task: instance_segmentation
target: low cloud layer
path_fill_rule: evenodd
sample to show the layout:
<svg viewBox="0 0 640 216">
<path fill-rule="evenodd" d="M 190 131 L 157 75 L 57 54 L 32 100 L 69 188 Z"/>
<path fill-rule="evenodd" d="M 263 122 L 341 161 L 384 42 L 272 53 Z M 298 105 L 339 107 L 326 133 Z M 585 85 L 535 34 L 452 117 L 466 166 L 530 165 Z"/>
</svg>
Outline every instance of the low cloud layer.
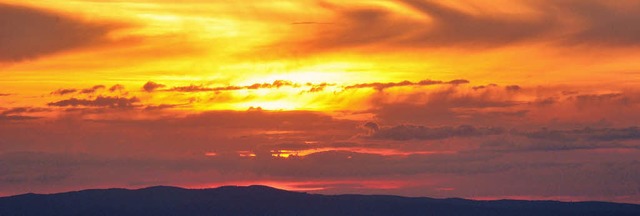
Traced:
<svg viewBox="0 0 640 216">
<path fill-rule="evenodd" d="M 474 196 L 516 195 L 522 193 L 538 196 L 601 196 L 611 200 L 621 196 L 637 197 L 634 191 L 640 176 L 633 174 L 640 164 L 634 162 L 640 152 L 636 143 L 628 143 L 626 147 L 614 142 L 637 139 L 637 128 L 613 128 L 562 130 L 552 130 L 584 137 L 573 142 L 546 142 L 556 138 L 542 134 L 533 137 L 537 130 L 524 133 L 517 131 L 475 126 L 428 127 L 416 126 L 391 126 L 337 119 L 315 112 L 217 111 L 181 117 L 164 117 L 153 120 L 139 119 L 91 120 L 72 115 L 45 122 L 26 122 L 22 124 L 0 124 L 1 142 L 23 143 L 23 145 L 0 145 L 0 163 L 9 165 L 0 175 L 0 188 L 10 193 L 17 193 L 27 189 L 50 192 L 78 189 L 95 185 L 114 187 L 142 187 L 150 185 L 167 184 L 186 186 L 220 184 L 231 182 L 275 182 L 279 181 L 312 182 L 320 188 L 343 191 L 352 189 L 350 184 L 369 190 L 386 188 L 386 193 L 409 195 L 421 195 L 410 188 L 433 192 L 431 196 L 470 196 L 469 179 L 474 179 Z M 622 183 L 603 191 L 598 185 L 604 183 Z M 363 131 L 371 133 L 371 137 L 353 136 Z M 437 188 L 452 188 L 446 193 L 438 193 Z M 373 179 L 378 180 L 378 187 L 367 183 Z M 7 111 L 12 114 L 29 109 Z M 507 192 L 495 194 L 500 187 Z M 30 127 L 30 133 L 19 133 Z M 301 153 L 284 157 L 289 152 Z M 522 187 L 529 183 L 536 187 Z M 390 135 L 396 132 L 404 136 Z"/>
</svg>

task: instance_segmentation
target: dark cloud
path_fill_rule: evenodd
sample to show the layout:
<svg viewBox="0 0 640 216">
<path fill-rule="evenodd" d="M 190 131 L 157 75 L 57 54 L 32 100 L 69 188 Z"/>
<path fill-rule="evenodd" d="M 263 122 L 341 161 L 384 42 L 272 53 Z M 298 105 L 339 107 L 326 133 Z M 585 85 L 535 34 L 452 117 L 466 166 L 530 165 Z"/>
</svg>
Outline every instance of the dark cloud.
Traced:
<svg viewBox="0 0 640 216">
<path fill-rule="evenodd" d="M 71 94 L 76 92 L 79 90 L 75 89 L 59 89 L 50 93 L 52 95 L 58 95 L 62 96 L 67 94 Z"/>
<path fill-rule="evenodd" d="M 487 85 L 473 86 L 472 89 L 475 90 L 488 89 L 486 88 L 496 87 L 499 85 L 495 84 L 489 84 Z"/>
<path fill-rule="evenodd" d="M 430 127 L 411 125 L 398 125 L 400 126 L 388 127 L 383 127 L 373 132 L 369 137 L 373 139 L 400 140 L 431 140 L 444 139 L 458 137 L 473 137 L 504 134 L 505 130 L 501 128 L 479 128 L 468 125 L 463 125 L 456 127 Z"/>
<path fill-rule="evenodd" d="M 45 108 L 29 107 L 14 107 L 16 108 L 7 109 L 0 112 L 0 121 L 6 120 L 15 121 L 26 120 L 39 119 L 43 117 L 36 116 L 24 115 L 27 114 L 45 112 L 49 111 L 51 110 Z"/>
<path fill-rule="evenodd" d="M 9 96 L 13 94 L 5 93 L 0 93 L 0 97 L 7 96 Z"/>
<path fill-rule="evenodd" d="M 412 96 L 406 101 L 402 101 L 390 103 L 383 101 L 373 101 L 376 106 L 372 112 L 375 114 L 378 119 L 387 124 L 399 124 L 408 123 L 422 125 L 426 124 L 433 125 L 445 125 L 482 124 L 482 122 L 504 120 L 513 121 L 517 115 L 500 115 L 522 111 L 520 110 L 510 110 L 523 103 L 512 99 L 509 94 L 504 94 L 504 90 L 494 91 L 468 91 L 468 89 L 454 88 L 446 88 L 425 92 L 419 92 Z M 498 111 L 490 111 L 487 109 L 501 109 Z"/>
<path fill-rule="evenodd" d="M 268 83 L 264 83 L 260 84 L 258 83 L 245 87 L 248 89 L 270 88 L 279 88 L 285 86 L 293 86 L 295 85 L 293 82 L 284 80 L 275 80 L 274 82 L 270 84 Z"/>
<path fill-rule="evenodd" d="M 0 29 L 2 29 L 2 33 L 0 33 L 0 61 L 20 61 L 75 48 L 87 46 L 106 41 L 105 37 L 108 32 L 116 28 L 116 25 L 99 24 L 82 22 L 63 15 L 38 9 L 0 3 Z"/>
<path fill-rule="evenodd" d="M 96 85 L 89 88 L 81 89 L 69 88 L 59 89 L 50 93 L 52 95 L 58 95 L 63 96 L 69 94 L 75 93 L 84 94 L 93 94 L 97 92 L 106 88 L 104 85 Z"/>
<path fill-rule="evenodd" d="M 215 89 L 199 85 L 194 85 L 192 84 L 188 86 L 182 86 L 174 87 L 168 90 L 169 91 L 188 92 L 199 92 L 208 91 L 212 91 Z M 230 88 L 229 90 L 231 90 Z"/>
<path fill-rule="evenodd" d="M 538 99 L 532 103 L 539 106 L 547 106 L 552 105 L 558 102 L 557 99 L 558 98 L 550 97 L 545 97 L 547 98 L 542 98 Z"/>
<path fill-rule="evenodd" d="M 46 104 L 49 106 L 65 107 L 70 106 L 74 107 L 78 106 L 95 107 L 124 108 L 130 108 L 134 107 L 136 103 L 141 101 L 135 97 L 129 98 L 115 97 L 103 96 L 99 96 L 93 100 L 89 99 L 80 99 L 74 98 L 53 102 Z"/>
<path fill-rule="evenodd" d="M 149 81 L 143 85 L 142 89 L 147 92 L 152 92 L 158 89 L 163 88 L 167 85 L 157 83 L 150 81 Z"/>
<path fill-rule="evenodd" d="M 617 46 L 636 45 L 640 45 L 640 26 L 636 24 L 636 20 L 640 20 L 640 3 L 631 1 L 616 1 L 616 2 L 592 0 L 566 0 L 562 1 L 554 1 L 551 5 L 557 5 L 556 9 L 561 8 L 563 12 L 571 14 L 583 24 L 577 32 L 568 36 L 563 42 L 570 45 L 612 45 Z M 554 8 L 546 8 L 550 11 Z"/>
<path fill-rule="evenodd" d="M 640 139 L 640 128 L 636 127 L 630 127 L 626 128 L 589 128 L 569 130 L 559 130 L 543 129 L 536 131 L 520 133 L 528 138 L 569 142 L 574 141 L 611 141 L 634 140 Z"/>
<path fill-rule="evenodd" d="M 433 126 L 444 125 L 461 125 L 465 124 L 474 125 L 498 125 L 509 128 L 518 125 L 522 125 L 522 121 L 526 121 L 528 126 L 543 127 L 553 124 L 557 127 L 575 128 L 588 127 L 610 127 L 616 125 L 635 125 L 640 118 L 637 111 L 640 100 L 638 92 L 634 90 L 624 90 L 604 92 L 594 90 L 590 91 L 584 90 L 579 93 L 566 95 L 562 88 L 530 87 L 518 85 L 520 90 L 514 85 L 483 85 L 483 87 L 473 86 L 463 86 L 454 88 L 449 86 L 441 86 L 421 91 L 397 92 L 369 96 L 372 108 L 368 112 L 376 116 L 376 121 L 386 125 L 408 124 Z M 594 122 L 602 122 L 609 125 L 595 125 Z"/>
<path fill-rule="evenodd" d="M 518 91 L 522 89 L 520 86 L 516 85 L 507 85 L 509 86 L 505 86 L 505 89 L 508 91 Z"/>
<path fill-rule="evenodd" d="M 237 86 L 233 85 L 217 87 L 209 87 L 202 85 L 177 86 L 166 90 L 166 91 L 189 92 L 209 92 L 232 91 L 246 89 L 254 90 L 257 89 L 266 89 L 286 87 L 286 86 L 295 88 L 305 86 L 311 87 L 307 92 L 313 93 L 314 92 L 320 92 L 329 86 L 335 86 L 338 84 L 332 83 L 321 83 L 317 84 L 311 83 L 302 84 L 284 80 L 276 80 L 271 83 L 256 83 L 244 86 Z M 368 83 L 362 83 L 341 87 L 347 89 L 368 88 L 372 88 L 381 91 L 388 88 L 404 86 L 422 86 L 442 84 L 459 85 L 469 83 L 469 80 L 459 79 L 448 81 L 425 80 L 414 82 L 409 81 L 381 83 L 380 82 Z"/>
<path fill-rule="evenodd" d="M 363 127 L 368 129 L 374 132 L 376 132 L 380 129 L 379 125 L 373 122 L 368 122 L 364 124 Z"/>
<path fill-rule="evenodd" d="M 224 91 L 232 91 L 236 90 L 249 89 L 253 90 L 256 89 L 279 88 L 286 86 L 297 87 L 302 86 L 299 84 L 297 84 L 290 81 L 282 80 L 276 80 L 271 83 L 255 83 L 251 85 L 243 86 L 234 86 L 234 85 L 218 87 L 208 87 L 201 85 L 194 85 L 192 84 L 188 86 L 182 86 L 174 87 L 166 91 L 190 92 L 196 92 L 211 91 L 215 92 Z"/>
<path fill-rule="evenodd" d="M 332 86 L 336 84 L 323 83 L 317 84 L 308 83 L 305 85 L 312 87 L 307 91 L 311 93 L 318 92 L 320 92 L 324 90 L 327 86 Z"/>
<path fill-rule="evenodd" d="M 5 110 L 1 112 L 0 111 L 0 115 L 9 115 L 16 114 L 29 113 L 46 112 L 51 110 L 46 108 L 30 107 L 15 107 L 17 108 L 13 108 Z"/>
<path fill-rule="evenodd" d="M 422 80 L 418 82 L 412 82 L 407 80 L 400 82 L 394 82 L 382 83 L 378 82 L 370 83 L 364 83 L 356 84 L 344 87 L 344 89 L 370 88 L 372 88 L 376 90 L 381 91 L 388 88 L 406 86 L 424 86 L 442 84 L 449 84 L 456 85 L 469 83 L 469 81 L 461 79 L 452 80 L 447 82 L 434 80 Z"/>
<path fill-rule="evenodd" d="M 113 92 L 120 91 L 124 91 L 125 89 L 124 85 L 118 84 L 111 86 L 108 90 L 113 93 Z"/>
<path fill-rule="evenodd" d="M 610 93 L 606 94 L 589 94 L 577 95 L 571 98 L 573 98 L 579 104 L 586 104 L 608 102 L 618 102 L 625 103 L 628 99 L 621 93 Z"/>
<path fill-rule="evenodd" d="M 159 105 L 149 105 L 144 108 L 144 111 L 150 111 L 161 110 L 174 108 L 180 106 L 179 104 L 161 104 Z"/>
<path fill-rule="evenodd" d="M 453 80 L 446 82 L 446 84 L 459 85 L 464 84 L 468 84 L 469 82 L 468 80 L 460 79 L 457 79 Z"/>
<path fill-rule="evenodd" d="M 99 90 L 104 89 L 105 89 L 105 86 L 103 85 L 96 85 L 90 88 L 80 90 L 80 93 L 83 94 L 92 94 Z"/>
<path fill-rule="evenodd" d="M 627 128 L 614 128 L 592 129 L 584 129 L 582 133 L 587 134 L 588 139 L 592 140 L 603 141 L 626 140 L 636 140 L 640 139 L 640 129 L 637 127 L 631 127 Z"/>
<path fill-rule="evenodd" d="M 0 113 L 0 121 L 15 121 L 30 120 L 39 119 L 43 117 L 32 116 L 20 115 L 1 115 Z"/>
</svg>

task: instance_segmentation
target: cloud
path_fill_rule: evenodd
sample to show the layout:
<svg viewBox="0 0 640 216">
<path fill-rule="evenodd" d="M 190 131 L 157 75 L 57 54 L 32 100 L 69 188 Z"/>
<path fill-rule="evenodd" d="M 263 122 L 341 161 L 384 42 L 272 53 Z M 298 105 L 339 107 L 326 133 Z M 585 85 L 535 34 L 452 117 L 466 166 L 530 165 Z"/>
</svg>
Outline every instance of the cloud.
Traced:
<svg viewBox="0 0 640 216">
<path fill-rule="evenodd" d="M 37 113 L 50 111 L 51 110 L 45 108 L 31 107 L 14 107 L 16 108 L 7 109 L 3 111 L 0 112 L 0 121 L 15 121 L 28 120 L 39 119 L 43 117 L 26 115 L 23 114 L 33 113 Z"/>
<path fill-rule="evenodd" d="M 600 103 L 611 103 L 615 102 L 621 104 L 626 104 L 629 102 L 629 98 L 625 97 L 622 93 L 609 93 L 605 94 L 583 94 L 574 96 L 569 99 L 571 99 L 575 100 L 575 102 L 579 105 L 590 105 Z"/>
<path fill-rule="evenodd" d="M 158 105 L 147 105 L 144 109 L 144 111 L 150 111 L 161 110 L 174 108 L 179 106 L 182 104 L 160 104 Z"/>
<path fill-rule="evenodd" d="M 249 89 L 270 88 L 279 88 L 285 86 L 294 86 L 294 83 L 290 81 L 282 80 L 275 80 L 274 82 L 270 84 L 268 83 L 261 83 L 263 84 L 256 83 L 252 85 L 245 87 Z"/>
<path fill-rule="evenodd" d="M 5 93 L 0 93 L 0 97 L 9 96 L 13 94 Z"/>
<path fill-rule="evenodd" d="M 105 86 L 103 85 L 96 85 L 90 88 L 80 90 L 80 93 L 83 94 L 92 94 L 99 90 L 104 89 L 105 89 Z"/>
<path fill-rule="evenodd" d="M 322 83 L 318 84 L 307 83 L 307 87 L 308 86 L 312 87 L 307 91 L 311 93 L 318 92 L 320 92 L 324 90 L 326 87 L 330 86 L 334 86 L 335 84 L 326 83 Z"/>
<path fill-rule="evenodd" d="M 590 150 L 611 149 L 640 150 L 640 145 L 635 141 L 640 139 L 640 130 L 637 126 L 622 128 L 592 128 L 557 130 L 543 128 L 539 130 L 506 129 L 499 127 L 480 127 L 468 125 L 463 125 L 455 127 L 448 126 L 432 127 L 413 125 L 381 126 L 372 122 L 368 122 L 361 127 L 368 130 L 368 134 L 359 136 L 370 141 L 382 142 L 390 140 L 395 141 L 402 141 L 386 147 L 393 148 L 409 148 L 408 152 L 413 152 L 417 154 L 422 150 L 442 151 L 441 146 L 437 144 L 425 144 L 415 141 L 426 141 L 447 140 L 446 149 L 457 149 L 457 151 L 481 151 L 487 153 L 524 152 L 557 151 Z M 374 149 L 383 146 L 365 145 L 363 147 Z M 307 148 L 319 148 L 315 146 L 307 146 Z M 467 139 L 455 139 L 457 138 L 469 138 Z"/>
<path fill-rule="evenodd" d="M 74 98 L 53 102 L 46 104 L 49 106 L 65 107 L 70 106 L 77 107 L 75 106 L 98 107 L 121 108 L 131 108 L 135 106 L 135 102 L 136 103 L 141 101 L 136 97 L 128 98 L 116 97 L 102 96 L 98 96 L 95 100 L 85 99 L 78 99 Z"/>
<path fill-rule="evenodd" d="M 88 88 L 83 89 L 67 88 L 59 89 L 50 93 L 52 95 L 56 95 L 63 96 L 69 94 L 75 93 L 84 94 L 93 94 L 100 90 L 102 90 L 106 88 L 104 85 L 95 85 L 95 86 Z"/>
<path fill-rule="evenodd" d="M 318 33 L 310 36 L 307 40 L 303 40 L 296 45 L 306 51 L 318 51 L 334 49 L 362 47 L 388 47 L 409 49 L 419 47 L 444 47 L 448 46 L 461 47 L 496 47 L 518 42 L 535 40 L 551 32 L 557 28 L 558 22 L 553 16 L 547 15 L 534 18 L 510 17 L 493 14 L 471 13 L 443 5 L 434 1 L 404 0 L 395 2 L 407 6 L 421 15 L 431 18 L 427 21 L 408 16 L 390 9 L 372 6 L 364 7 L 343 7 L 335 5 L 326 4 L 322 6 L 336 14 L 335 24 L 329 25 L 316 25 Z"/>
<path fill-rule="evenodd" d="M 433 80 L 422 80 L 418 82 L 412 82 L 407 80 L 400 82 L 394 82 L 382 83 L 378 82 L 372 83 L 364 83 L 356 84 L 344 87 L 344 89 L 370 88 L 372 88 L 376 90 L 381 91 L 388 88 L 406 86 L 424 86 L 442 84 L 449 84 L 456 85 L 469 83 L 469 80 L 457 79 L 446 82 Z"/>
<path fill-rule="evenodd" d="M 107 41 L 106 36 L 107 33 L 117 28 L 117 26 L 112 24 L 83 22 L 64 15 L 39 9 L 0 3 L 0 29 L 2 29 L 2 34 L 0 34 L 0 62 L 5 61 L 5 62 L 20 61 L 34 58 L 45 55 L 76 48 L 89 46 Z"/>
<path fill-rule="evenodd" d="M 614 2 L 594 0 L 565 0 L 552 3 L 563 9 L 563 12 L 572 15 L 580 21 L 582 25 L 578 31 L 564 39 L 563 43 L 570 45 L 591 45 L 595 44 L 600 45 L 620 46 L 633 45 L 640 45 L 640 26 L 636 25 L 635 21 L 640 19 L 640 3 L 631 1 L 618 1 Z"/>
<path fill-rule="evenodd" d="M 495 87 L 499 86 L 496 84 L 487 84 L 489 85 L 485 85 L 473 86 L 472 89 L 475 90 L 479 90 Z"/>
<path fill-rule="evenodd" d="M 553 30 L 558 21 L 549 16 L 544 16 L 533 19 L 528 19 L 516 17 L 509 18 L 497 16 L 489 16 L 485 14 L 481 14 L 477 15 L 448 7 L 434 1 L 410 0 L 405 0 L 401 2 L 411 7 L 432 18 L 434 23 L 430 26 L 432 29 L 418 34 L 417 36 L 411 38 L 406 42 L 427 44 L 432 46 L 453 45 L 490 46 L 498 46 L 521 41 L 534 39 L 544 35 L 548 32 Z"/>
<path fill-rule="evenodd" d="M 329 86 L 338 86 L 334 83 L 304 83 L 306 84 L 296 83 L 285 80 L 276 80 L 271 83 L 256 83 L 249 85 L 241 86 L 237 85 L 233 85 L 214 87 L 210 87 L 203 85 L 197 85 L 193 84 L 186 86 L 180 86 L 172 87 L 163 91 L 190 92 L 214 92 L 227 91 L 264 89 L 277 89 L 283 87 L 290 87 L 297 88 L 305 86 L 310 88 L 309 90 L 303 92 L 313 93 L 322 91 Z M 423 80 L 416 82 L 407 81 L 382 83 L 378 82 L 370 83 L 361 83 L 345 86 L 339 86 L 345 89 L 372 88 L 381 91 L 388 88 L 406 86 L 423 86 L 443 84 L 458 85 L 469 83 L 469 80 L 459 79 L 449 81 Z"/>
<path fill-rule="evenodd" d="M 75 89 L 59 89 L 50 93 L 52 95 L 58 95 L 62 96 L 67 94 L 71 94 L 76 92 L 79 90 Z"/>
<path fill-rule="evenodd" d="M 0 189 L 6 193 L 43 192 L 50 190 L 75 190 L 100 185 L 106 187 L 129 187 L 147 184 L 166 184 L 192 186 L 211 185 L 218 181 L 232 184 L 242 180 L 258 182 L 269 178 L 301 182 L 309 182 L 314 180 L 345 181 L 389 180 L 384 186 L 392 186 L 387 193 L 409 190 L 403 184 L 426 183 L 425 188 L 444 187 L 466 188 L 456 195 L 467 196 L 490 193 L 513 183 L 522 186 L 505 189 L 514 194 L 543 190 L 554 194 L 559 187 L 564 192 L 585 192 L 602 194 L 602 184 L 617 186 L 616 192 L 634 190 L 639 176 L 635 174 L 639 151 L 632 149 L 628 152 L 608 151 L 605 146 L 616 148 L 621 145 L 606 144 L 589 145 L 589 141 L 580 140 L 569 144 L 541 139 L 533 139 L 506 131 L 498 135 L 492 135 L 490 128 L 481 126 L 422 127 L 410 124 L 409 131 L 421 132 L 408 136 L 411 140 L 377 139 L 354 136 L 362 131 L 363 124 L 373 132 L 396 128 L 355 120 L 337 119 L 320 112 L 290 111 L 275 112 L 265 111 L 211 111 L 187 116 L 151 114 L 152 118 L 109 118 L 113 113 L 101 120 L 93 115 L 88 119 L 67 113 L 59 118 L 36 121 L 26 121 L 19 124 L 0 124 L 0 143 L 15 143 L 15 145 L 0 145 L 0 163 L 8 165 L 0 175 Z M 278 158 L 271 155 L 283 150 L 322 150 L 301 156 Z M 616 128 L 615 133 L 634 134 L 637 129 Z M 625 135 L 616 135 L 618 140 L 628 140 L 629 145 L 639 145 Z M 376 150 L 406 152 L 410 154 L 379 154 Z M 255 153 L 256 157 L 240 157 L 238 151 Z M 123 110 L 135 117 L 146 113 L 135 110 Z M 482 141 L 498 139 L 494 145 L 484 145 Z M 521 185 L 532 185 L 541 187 L 534 190 Z M 469 184 L 481 189 L 471 190 Z M 419 154 L 430 150 L 434 154 Z M 208 152 L 214 152 L 213 156 L 204 156 Z"/>
<path fill-rule="evenodd" d="M 583 141 L 611 141 L 634 140 L 640 139 L 640 128 L 636 127 L 629 127 L 627 128 L 589 128 L 569 130 L 557 130 L 543 129 L 536 131 L 526 132 L 520 134 L 529 138 L 536 139 L 560 141 L 569 142 L 582 140 Z"/>
<path fill-rule="evenodd" d="M 376 132 L 380 129 L 379 125 L 373 122 L 368 122 L 364 124 L 363 127 L 368 129 L 374 132 Z"/>
<path fill-rule="evenodd" d="M 152 92 L 158 89 L 163 88 L 167 85 L 157 83 L 150 81 L 149 81 L 143 85 L 142 89 L 147 92 Z"/>
<path fill-rule="evenodd" d="M 194 85 L 192 84 L 188 86 L 182 86 L 174 87 L 168 90 L 168 91 L 187 92 L 195 92 L 210 91 L 214 91 L 214 88 L 205 87 L 201 85 Z M 224 90 L 235 90 L 237 89 L 229 88 L 224 88 Z"/>
<path fill-rule="evenodd" d="M 611 46 L 640 45 L 640 28 L 634 22 L 640 18 L 640 5 L 629 1 L 571 0 L 513 1 L 532 12 L 519 14 L 512 13 L 508 14 L 482 5 L 475 5 L 471 2 L 457 1 L 464 7 L 455 7 L 443 2 L 427 0 L 396 0 L 392 2 L 405 7 L 418 14 L 374 5 L 347 6 L 325 3 L 320 5 L 335 14 L 335 18 L 326 22 L 332 24 L 322 25 L 300 26 L 300 28 L 315 29 L 314 33 L 301 40 L 298 35 L 280 42 L 285 45 L 295 41 L 293 48 L 303 52 L 312 53 L 343 49 L 385 50 L 439 48 L 443 47 L 468 49 L 493 48 L 525 43 L 542 43 L 566 46 L 584 45 L 589 46 Z"/>
<path fill-rule="evenodd" d="M 0 121 L 14 121 L 31 120 L 43 118 L 41 117 L 32 116 L 20 115 L 0 115 Z"/>
<path fill-rule="evenodd" d="M 233 85 L 218 87 L 206 87 L 202 85 L 194 85 L 192 84 L 188 86 L 182 86 L 174 87 L 166 91 L 190 92 L 215 91 L 213 92 L 226 91 L 230 91 L 246 89 L 254 90 L 257 89 L 280 88 L 285 86 L 298 87 L 302 85 L 298 84 L 285 80 L 276 80 L 271 83 L 255 83 L 251 85 L 241 86 L 237 86 Z M 312 83 L 308 85 L 313 85 Z"/>
<path fill-rule="evenodd" d="M 49 111 L 51 110 L 46 108 L 32 107 L 15 107 L 17 108 L 13 108 L 0 112 L 0 115 L 10 115 L 14 114 L 31 113 L 44 112 Z"/>
<path fill-rule="evenodd" d="M 509 86 L 505 86 L 505 89 L 508 91 L 518 91 L 522 89 L 520 86 L 516 85 L 507 85 Z"/>
<path fill-rule="evenodd" d="M 461 137 L 473 137 L 495 135 L 503 134 L 505 131 L 501 128 L 479 128 L 468 125 L 463 125 L 456 127 L 434 127 L 432 128 L 423 126 L 409 125 L 398 125 L 400 126 L 384 127 L 372 131 L 374 132 L 368 137 L 372 139 L 393 140 L 434 140 Z M 367 123 L 370 128 L 376 128 L 379 126 Z"/>
<path fill-rule="evenodd" d="M 113 92 L 120 91 L 120 92 L 125 90 L 125 89 L 124 85 L 118 84 L 111 86 L 108 90 L 113 93 Z"/>
<path fill-rule="evenodd" d="M 238 156 L 237 151 L 246 150 L 265 152 L 270 158 L 270 146 L 285 143 L 306 143 L 307 140 L 317 144 L 346 140 L 358 133 L 358 122 L 333 118 L 320 112 L 296 111 L 214 111 L 190 114 L 185 116 L 169 110 L 161 110 L 145 111 L 141 105 L 133 104 L 136 109 L 112 109 L 105 113 L 99 112 L 83 112 L 87 108 L 81 107 L 82 112 L 64 112 L 55 117 L 37 121 L 30 121 L 24 124 L 0 124 L 0 143 L 16 143 L 9 145 L 0 145 L 0 152 L 13 151 L 45 151 L 60 149 L 67 151 L 85 151 L 108 155 L 131 155 L 135 157 L 181 157 L 181 155 L 202 156 L 205 152 L 214 151 L 222 155 L 228 154 Z M 106 110 L 111 103 L 103 103 L 104 107 L 89 110 Z M 149 148 L 155 149 L 153 154 L 149 154 Z"/>
<path fill-rule="evenodd" d="M 37 107 L 15 107 L 13 108 L 4 110 L 0 112 L 0 121 L 17 121 L 28 120 L 39 119 L 43 117 L 37 116 L 25 115 L 23 114 L 38 113 L 51 111 L 50 109 Z"/>
<path fill-rule="evenodd" d="M 558 102 L 556 97 L 546 97 L 545 98 L 541 98 L 537 99 L 532 103 L 538 106 L 547 106 L 552 105 Z"/>
<path fill-rule="evenodd" d="M 514 99 L 515 94 L 506 92 L 503 88 L 495 88 L 473 89 L 473 87 L 467 88 L 455 88 L 445 87 L 445 88 L 426 91 L 413 92 L 406 95 L 398 96 L 401 100 L 388 100 L 387 97 L 374 98 L 373 102 L 374 106 L 372 112 L 381 121 L 387 124 L 399 124 L 406 123 L 422 125 L 426 124 L 433 125 L 449 125 L 482 124 L 482 122 L 506 120 L 512 120 L 521 116 L 510 114 L 527 114 L 526 112 L 522 113 L 522 109 L 516 110 L 523 103 Z"/>
</svg>

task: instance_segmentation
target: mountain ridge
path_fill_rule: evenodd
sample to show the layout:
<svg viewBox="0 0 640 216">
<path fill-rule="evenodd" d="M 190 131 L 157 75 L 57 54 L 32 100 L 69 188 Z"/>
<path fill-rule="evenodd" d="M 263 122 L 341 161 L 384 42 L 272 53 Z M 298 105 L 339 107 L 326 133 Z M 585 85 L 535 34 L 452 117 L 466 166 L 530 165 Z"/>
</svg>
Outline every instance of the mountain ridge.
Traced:
<svg viewBox="0 0 640 216">
<path fill-rule="evenodd" d="M 547 200 L 528 201 L 522 200 L 503 200 L 481 201 L 456 198 L 439 199 L 426 197 L 406 197 L 390 195 L 361 195 L 357 194 L 325 195 L 288 191 L 261 185 L 249 186 L 224 186 L 216 188 L 188 189 L 170 186 L 156 186 L 137 189 L 112 188 L 108 189 L 92 189 L 51 194 L 37 194 L 31 193 L 0 198 L 0 216 L 25 215 L 226 215 L 624 215 L 640 215 L 640 205 L 632 204 L 593 201 L 579 202 L 566 202 Z"/>
</svg>

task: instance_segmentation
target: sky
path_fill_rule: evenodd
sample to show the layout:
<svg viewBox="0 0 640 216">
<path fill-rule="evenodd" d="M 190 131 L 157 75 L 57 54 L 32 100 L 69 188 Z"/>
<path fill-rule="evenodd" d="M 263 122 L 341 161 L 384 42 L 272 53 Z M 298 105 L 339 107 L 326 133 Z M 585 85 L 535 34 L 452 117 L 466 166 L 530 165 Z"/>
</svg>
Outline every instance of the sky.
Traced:
<svg viewBox="0 0 640 216">
<path fill-rule="evenodd" d="M 466 0 L 444 1 L 420 0 L 279 0 L 275 1 L 137 0 L 0 0 L 0 197 L 30 192 L 49 193 L 95 188 L 139 188 L 157 185 L 170 185 L 191 188 L 261 184 L 283 189 L 328 194 L 350 193 L 483 199 L 548 199 L 569 201 L 592 200 L 640 203 L 640 24 L 640 2 L 632 0 Z"/>
</svg>

